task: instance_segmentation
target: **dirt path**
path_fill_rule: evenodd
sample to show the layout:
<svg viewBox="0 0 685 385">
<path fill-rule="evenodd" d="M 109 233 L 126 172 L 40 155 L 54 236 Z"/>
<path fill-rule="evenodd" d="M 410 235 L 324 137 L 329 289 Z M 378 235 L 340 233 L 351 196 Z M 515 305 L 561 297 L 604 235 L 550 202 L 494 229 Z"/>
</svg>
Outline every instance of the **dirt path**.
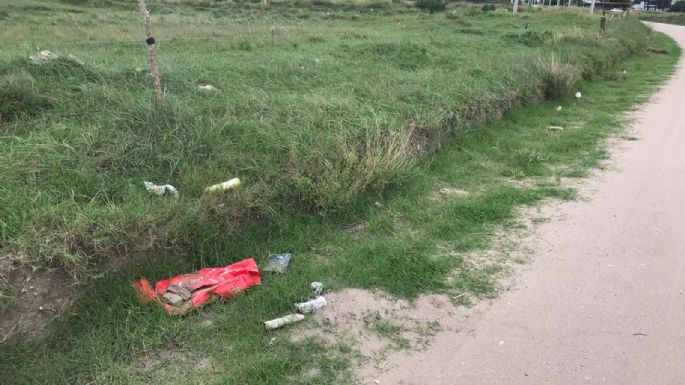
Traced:
<svg viewBox="0 0 685 385">
<path fill-rule="evenodd" d="M 517 288 L 469 317 L 458 333 L 442 333 L 426 351 L 397 352 L 389 358 L 382 371 L 365 377 L 382 384 L 476 385 L 481 384 L 627 384 L 664 385 L 685 384 L 685 62 L 681 59 L 676 76 L 640 111 L 633 129 L 638 141 L 629 142 L 614 157 L 617 168 L 590 182 L 584 193 L 590 200 L 559 204 L 544 210 L 563 219 L 540 226 L 530 246 L 535 250 L 535 260 L 518 278 Z M 654 29 L 667 33 L 685 47 L 685 26 L 654 25 Z"/>
</svg>

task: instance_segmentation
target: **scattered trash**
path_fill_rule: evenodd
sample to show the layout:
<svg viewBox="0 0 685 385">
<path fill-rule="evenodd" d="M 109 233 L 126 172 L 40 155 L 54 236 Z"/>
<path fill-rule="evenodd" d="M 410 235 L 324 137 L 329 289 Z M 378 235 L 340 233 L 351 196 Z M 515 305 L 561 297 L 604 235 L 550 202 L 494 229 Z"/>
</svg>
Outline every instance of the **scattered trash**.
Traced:
<svg viewBox="0 0 685 385">
<path fill-rule="evenodd" d="M 196 272 L 182 275 L 156 282 L 155 288 L 144 278 L 134 282 L 134 288 L 143 302 L 155 302 L 163 306 L 168 315 L 186 314 L 194 308 L 199 308 L 211 302 L 214 295 L 227 300 L 239 293 L 252 287 L 261 284 L 261 276 L 254 259 L 250 258 L 221 268 L 205 268 Z"/>
<path fill-rule="evenodd" d="M 562 111 L 562 106 L 557 106 L 555 110 L 558 112 Z"/>
<path fill-rule="evenodd" d="M 48 50 L 43 50 L 36 54 L 29 56 L 29 58 L 32 62 L 34 64 L 39 64 L 51 61 L 57 59 L 58 57 L 57 55 Z"/>
<path fill-rule="evenodd" d="M 624 70 L 623 69 L 622 74 L 627 74 L 627 72 L 628 71 Z"/>
<path fill-rule="evenodd" d="M 171 195 L 178 200 L 179 194 L 175 187 L 169 184 L 163 185 L 157 185 L 150 182 L 144 181 L 145 188 L 151 193 L 162 196 L 163 195 Z"/>
<path fill-rule="evenodd" d="M 311 313 L 324 308 L 327 304 L 325 297 L 321 296 L 324 286 L 321 282 L 312 282 L 310 286 L 314 292 L 308 301 L 300 303 L 296 303 L 295 306 L 299 313 L 306 314 Z"/>
<path fill-rule="evenodd" d="M 317 298 L 301 303 L 296 303 L 295 306 L 298 312 L 302 314 L 306 314 L 314 312 L 323 308 L 327 305 L 326 299 L 322 296 L 318 296 Z"/>
<path fill-rule="evenodd" d="M 582 96 L 581 92 L 579 91 L 577 91 L 575 95 L 576 100 L 580 100 Z"/>
<path fill-rule="evenodd" d="M 265 326 L 267 330 L 274 330 L 286 325 L 303 321 L 305 318 L 305 316 L 301 314 L 289 314 L 289 315 L 279 318 L 264 322 Z"/>
<path fill-rule="evenodd" d="M 239 178 L 234 178 L 227 181 L 207 187 L 205 190 L 207 192 L 217 191 L 221 190 L 225 191 L 237 188 L 239 187 L 241 183 Z"/>
<path fill-rule="evenodd" d="M 276 337 L 272 337 L 269 342 L 269 345 L 274 345 L 275 341 L 276 341 Z"/>
<path fill-rule="evenodd" d="M 379 207 L 379 209 L 384 207 L 383 204 L 379 203 L 381 202 L 376 201 L 374 204 L 378 209 Z"/>
<path fill-rule="evenodd" d="M 292 254 L 288 253 L 281 254 L 273 255 L 269 256 L 266 264 L 262 271 L 274 272 L 281 273 L 285 272 L 289 264 Z"/>
<path fill-rule="evenodd" d="M 208 91 L 210 92 L 217 91 L 217 88 L 210 84 L 205 84 L 202 83 L 198 84 L 197 88 L 204 91 Z"/>
<path fill-rule="evenodd" d="M 314 292 L 312 297 L 311 298 L 313 299 L 318 297 L 322 294 L 324 287 L 322 283 L 320 282 L 312 282 L 310 285 L 310 286 Z"/>
<path fill-rule="evenodd" d="M 561 132 L 565 129 L 564 128 L 560 126 L 550 126 L 549 125 L 548 130 L 552 131 Z"/>
</svg>

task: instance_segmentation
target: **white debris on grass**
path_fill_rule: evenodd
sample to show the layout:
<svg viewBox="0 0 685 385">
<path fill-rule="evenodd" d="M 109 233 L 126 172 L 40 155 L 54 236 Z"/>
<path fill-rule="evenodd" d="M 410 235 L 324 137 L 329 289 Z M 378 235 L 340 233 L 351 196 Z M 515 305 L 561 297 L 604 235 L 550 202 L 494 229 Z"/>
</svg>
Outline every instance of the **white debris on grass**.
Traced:
<svg viewBox="0 0 685 385">
<path fill-rule="evenodd" d="M 199 90 L 200 90 L 212 92 L 219 90 L 217 88 L 210 84 L 205 84 L 201 83 L 197 86 Z"/>
<path fill-rule="evenodd" d="M 157 185 L 148 181 L 144 181 L 145 188 L 151 193 L 159 196 L 166 195 L 170 195 L 174 198 L 178 200 L 179 194 L 175 187 L 169 184 L 163 185 Z"/>
<path fill-rule="evenodd" d="M 29 59 L 35 64 L 39 64 L 51 61 L 57 59 L 58 57 L 57 55 L 48 50 L 43 50 L 36 54 L 29 56 Z"/>
</svg>

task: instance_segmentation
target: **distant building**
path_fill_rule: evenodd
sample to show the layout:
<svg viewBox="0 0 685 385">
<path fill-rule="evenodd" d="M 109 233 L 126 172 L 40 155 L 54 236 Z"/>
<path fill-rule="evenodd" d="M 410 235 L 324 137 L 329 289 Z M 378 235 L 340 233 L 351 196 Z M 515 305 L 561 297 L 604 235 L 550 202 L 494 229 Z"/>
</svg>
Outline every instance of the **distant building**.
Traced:
<svg viewBox="0 0 685 385">
<path fill-rule="evenodd" d="M 595 3 L 595 9 L 604 10 L 619 9 L 625 11 L 633 7 L 633 1 L 622 1 L 618 0 L 610 1 L 608 0 L 604 1 L 596 0 Z M 583 6 L 590 6 L 592 2 L 591 0 L 583 0 Z"/>
</svg>

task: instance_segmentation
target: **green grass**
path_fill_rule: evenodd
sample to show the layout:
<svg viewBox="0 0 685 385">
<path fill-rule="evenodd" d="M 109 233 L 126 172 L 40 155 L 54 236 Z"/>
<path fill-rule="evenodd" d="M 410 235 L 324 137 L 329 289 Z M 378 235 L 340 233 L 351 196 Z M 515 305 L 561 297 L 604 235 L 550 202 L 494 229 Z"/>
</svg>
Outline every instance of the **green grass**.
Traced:
<svg viewBox="0 0 685 385">
<path fill-rule="evenodd" d="M 488 246 L 496 227 L 514 225 L 516 208 L 548 198 L 572 199 L 574 192 L 556 182 L 557 178 L 582 176 L 608 155 L 601 140 L 622 127 L 621 113 L 642 100 L 672 69 L 680 52 L 672 41 L 646 31 L 634 20 L 610 22 L 606 40 L 584 31 L 594 28 L 598 21 L 581 14 L 544 11 L 513 17 L 500 11 L 484 14 L 459 8 L 448 17 L 401 9 L 333 6 L 334 19 L 316 5 L 301 5 L 286 13 L 276 4 L 269 11 L 237 6 L 157 5 L 167 19 L 156 22 L 161 67 L 167 92 L 166 108 L 154 109 L 147 76 L 134 70 L 145 65 L 145 48 L 141 43 L 75 44 L 71 28 L 92 41 L 141 39 L 137 13 L 117 1 L 107 9 L 41 2 L 49 11 L 5 6 L 1 41 L 16 44 L 0 51 L 0 77 L 31 79 L 21 90 L 48 101 L 39 113 L 18 114 L 0 128 L 3 152 L 0 156 L 0 235 L 4 247 L 21 250 L 25 263 L 63 268 L 78 276 L 103 275 L 83 282 L 83 294 L 63 317 L 52 324 L 44 340 L 30 342 L 16 335 L 0 346 L 0 376 L 17 384 L 52 383 L 324 384 L 350 381 L 348 348 L 333 349 L 315 338 L 292 343 L 288 331 L 265 332 L 261 322 L 292 311 L 292 304 L 308 294 L 310 281 L 323 281 L 330 290 L 351 287 L 380 289 L 409 299 L 426 292 L 444 292 L 460 299 L 494 296 L 502 265 L 471 262 L 465 252 Z M 286 275 L 266 275 L 264 284 L 233 300 L 181 318 L 168 318 L 159 309 L 140 304 L 130 286 L 141 275 L 154 280 L 206 266 L 220 266 L 253 255 L 261 263 L 270 252 L 294 251 L 294 258 Z M 552 54 L 574 65 L 587 80 L 577 86 L 586 97 L 575 103 L 568 91 L 557 101 L 539 102 L 544 86 L 536 61 Z M 64 59 L 37 68 L 24 60 L 38 45 L 64 56 L 70 52 L 86 62 L 85 67 Z M 205 185 L 240 176 L 246 189 L 239 193 L 215 197 L 202 195 Z M 178 202 L 147 195 L 142 180 L 173 183 L 182 195 Z M 104 260 L 141 254 L 152 256 L 120 271 L 108 271 Z M 435 197 L 436 190 L 444 186 L 468 190 L 468 197 Z M 372 329 L 388 336 L 396 335 L 395 325 L 376 322 Z M 221 89 L 217 94 L 200 93 L 193 86 L 206 81 Z M 667 48 L 669 55 L 643 55 L 645 45 Z M 28 34 L 27 20 L 47 22 Z M 550 124 L 566 127 L 562 134 L 547 131 Z M 415 151 L 405 143 L 422 144 L 423 150 Z M 73 24 L 59 24 L 59 17 L 71 19 Z M 497 116 L 521 103 L 527 106 Z M 99 23 L 88 24 L 97 12 Z M 521 188 L 521 180 L 535 182 Z M 530 34 L 521 28 L 528 21 Z"/>
<path fill-rule="evenodd" d="M 685 13 L 673 13 L 651 12 L 643 12 L 639 14 L 639 18 L 642 20 L 668 24 L 685 25 Z"/>
</svg>

